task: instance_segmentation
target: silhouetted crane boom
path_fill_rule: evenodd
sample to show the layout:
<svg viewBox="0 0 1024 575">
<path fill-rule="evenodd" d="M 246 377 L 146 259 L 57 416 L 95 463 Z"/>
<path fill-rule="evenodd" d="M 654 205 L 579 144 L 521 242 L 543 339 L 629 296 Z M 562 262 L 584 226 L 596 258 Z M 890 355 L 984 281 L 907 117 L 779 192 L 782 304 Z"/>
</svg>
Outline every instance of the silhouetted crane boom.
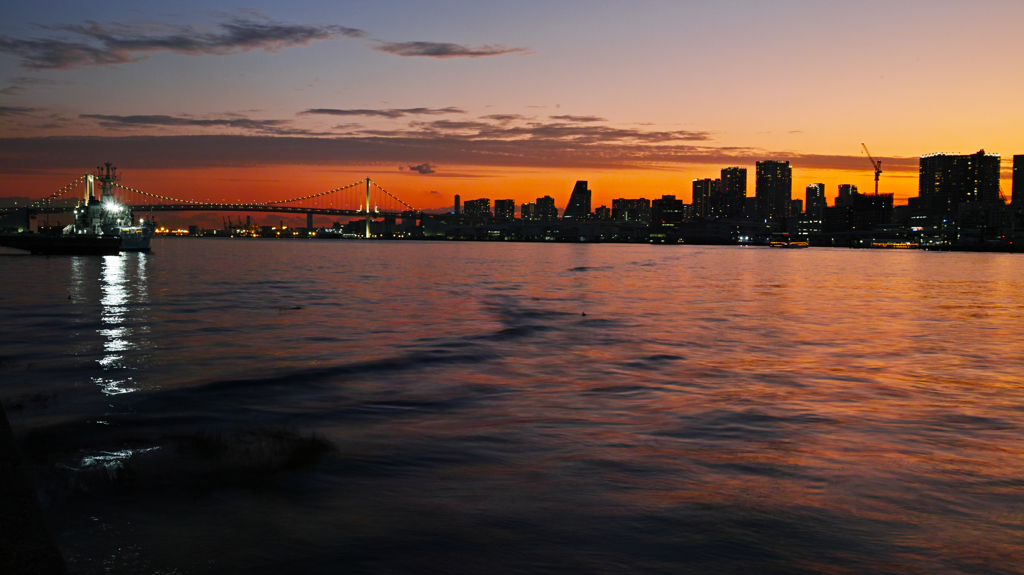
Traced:
<svg viewBox="0 0 1024 575">
<path fill-rule="evenodd" d="M 862 146 L 872 164 L 874 168 L 875 194 L 877 197 L 879 189 L 879 177 L 882 172 L 881 161 L 877 161 L 871 156 L 870 152 L 866 146 L 866 144 L 862 143 Z"/>
</svg>

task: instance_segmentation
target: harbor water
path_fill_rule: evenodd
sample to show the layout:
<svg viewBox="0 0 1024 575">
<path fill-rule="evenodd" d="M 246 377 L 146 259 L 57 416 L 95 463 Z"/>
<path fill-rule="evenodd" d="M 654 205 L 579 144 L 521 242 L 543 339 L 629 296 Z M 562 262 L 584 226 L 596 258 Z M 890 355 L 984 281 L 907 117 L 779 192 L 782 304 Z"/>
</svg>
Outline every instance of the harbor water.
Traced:
<svg viewBox="0 0 1024 575">
<path fill-rule="evenodd" d="M 1024 573 L 1024 255 L 833 249 L 781 250 L 753 247 L 156 238 L 150 252 L 101 257 L 0 256 L 0 396 L 50 527 L 72 573 L 167 574 L 248 573 Z"/>
</svg>

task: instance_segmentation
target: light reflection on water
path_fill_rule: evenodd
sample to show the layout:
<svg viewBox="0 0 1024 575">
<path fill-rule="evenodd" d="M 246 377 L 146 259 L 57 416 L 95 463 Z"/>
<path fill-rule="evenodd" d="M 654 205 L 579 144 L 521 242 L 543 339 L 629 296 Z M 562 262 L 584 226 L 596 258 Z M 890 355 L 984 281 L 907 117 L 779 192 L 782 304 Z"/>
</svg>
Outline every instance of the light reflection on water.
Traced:
<svg viewBox="0 0 1024 575">
<path fill-rule="evenodd" d="M 154 253 L 105 258 L 20 258 L 9 261 L 13 303 L 0 318 L 24 337 L 3 347 L 7 399 L 43 391 L 61 394 L 51 406 L 12 411 L 12 425 L 40 455 L 32 465 L 57 537 L 75 572 L 309 573 L 358 572 L 861 572 L 1020 573 L 1024 564 L 1024 387 L 1024 260 L 1015 255 L 598 245 L 170 240 L 154 240 Z"/>
</svg>

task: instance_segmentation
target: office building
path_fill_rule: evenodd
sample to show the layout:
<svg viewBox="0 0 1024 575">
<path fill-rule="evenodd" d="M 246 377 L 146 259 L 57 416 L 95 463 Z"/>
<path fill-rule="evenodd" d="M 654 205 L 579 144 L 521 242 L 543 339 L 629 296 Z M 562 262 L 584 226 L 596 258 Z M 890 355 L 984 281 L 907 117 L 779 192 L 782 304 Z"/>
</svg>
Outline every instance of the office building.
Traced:
<svg viewBox="0 0 1024 575">
<path fill-rule="evenodd" d="M 594 211 L 594 219 L 598 221 L 608 221 L 612 219 L 612 213 L 611 209 L 606 206 L 602 206 L 597 207 Z"/>
<path fill-rule="evenodd" d="M 507 199 L 503 200 L 495 200 L 494 205 L 494 216 L 496 220 L 509 221 L 513 220 L 515 215 L 515 200 L 511 199 Z"/>
<path fill-rule="evenodd" d="M 553 197 L 545 196 L 541 198 L 537 198 L 536 203 L 537 216 L 536 219 L 542 221 L 550 221 L 558 219 L 558 211 Z"/>
<path fill-rule="evenodd" d="M 520 212 L 520 218 L 525 221 L 530 221 L 538 219 L 537 205 L 534 201 L 521 204 Z"/>
<path fill-rule="evenodd" d="M 790 216 L 792 189 L 792 169 L 788 161 L 765 160 L 756 162 L 755 196 L 757 203 L 757 210 L 759 217 L 766 220 L 781 221 Z"/>
<path fill-rule="evenodd" d="M 665 195 L 660 199 L 653 200 L 651 206 L 650 238 L 652 243 L 674 243 L 678 241 L 680 228 L 684 219 L 684 204 L 682 200 L 677 200 L 674 195 Z"/>
<path fill-rule="evenodd" d="M 651 215 L 651 201 L 644 198 L 630 199 L 621 198 L 612 200 L 612 218 L 617 221 L 627 221 L 649 223 Z"/>
<path fill-rule="evenodd" d="M 453 213 L 457 216 L 461 214 L 461 208 L 460 195 L 456 194 L 454 197 L 454 209 Z"/>
<path fill-rule="evenodd" d="M 821 182 L 807 185 L 805 196 L 805 212 L 807 216 L 818 219 L 822 218 L 827 202 L 825 195 L 825 185 Z"/>
<path fill-rule="evenodd" d="M 577 181 L 572 192 L 567 206 L 563 214 L 563 219 L 582 220 L 590 219 L 591 215 L 591 192 L 588 188 L 588 181 Z"/>
<path fill-rule="evenodd" d="M 728 167 L 721 170 L 721 182 L 720 186 L 724 212 L 724 217 L 729 218 L 738 218 L 743 217 L 747 192 L 747 169 L 739 167 Z"/>
<path fill-rule="evenodd" d="M 481 217 L 488 218 L 492 216 L 490 199 L 482 198 L 481 199 L 469 200 L 464 203 L 464 215 L 468 217 Z"/>
</svg>

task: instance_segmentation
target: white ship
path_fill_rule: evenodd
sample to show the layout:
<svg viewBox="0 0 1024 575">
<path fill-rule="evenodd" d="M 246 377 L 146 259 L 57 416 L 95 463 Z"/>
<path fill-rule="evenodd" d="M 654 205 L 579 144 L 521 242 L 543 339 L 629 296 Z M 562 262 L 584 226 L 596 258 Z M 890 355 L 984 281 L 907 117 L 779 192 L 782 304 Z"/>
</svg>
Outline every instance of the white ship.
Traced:
<svg viewBox="0 0 1024 575">
<path fill-rule="evenodd" d="M 111 163 L 107 162 L 103 167 L 97 168 L 97 173 L 87 175 L 84 198 L 75 209 L 75 222 L 64 228 L 63 233 L 67 235 L 115 236 L 121 237 L 121 251 L 149 251 L 151 240 L 155 230 L 155 222 L 140 218 L 137 224 L 131 210 L 115 198 L 112 191 L 115 182 L 119 177 Z M 95 192 L 96 179 L 101 183 L 101 196 L 97 198 Z"/>
</svg>

